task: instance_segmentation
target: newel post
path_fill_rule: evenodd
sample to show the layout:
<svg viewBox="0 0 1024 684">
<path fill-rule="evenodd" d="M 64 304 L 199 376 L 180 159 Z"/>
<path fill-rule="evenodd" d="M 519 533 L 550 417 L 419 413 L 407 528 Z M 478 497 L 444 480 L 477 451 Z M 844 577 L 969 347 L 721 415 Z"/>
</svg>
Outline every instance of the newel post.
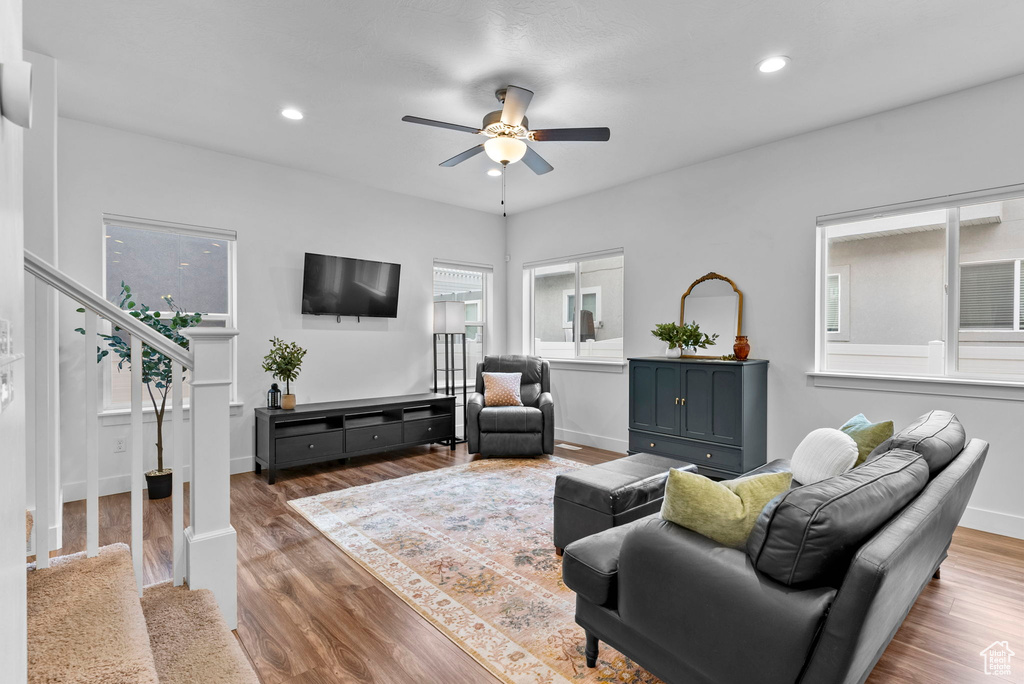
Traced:
<svg viewBox="0 0 1024 684">
<path fill-rule="evenodd" d="M 189 340 L 194 362 L 191 381 L 190 420 L 192 431 L 190 502 L 190 525 L 185 531 L 185 577 L 191 589 L 209 589 L 214 593 L 224 618 L 232 630 L 237 627 L 237 582 L 236 533 L 230 522 L 230 435 L 229 416 L 231 392 L 232 339 L 238 334 L 237 330 L 220 328 L 194 328 L 182 332 Z"/>
</svg>

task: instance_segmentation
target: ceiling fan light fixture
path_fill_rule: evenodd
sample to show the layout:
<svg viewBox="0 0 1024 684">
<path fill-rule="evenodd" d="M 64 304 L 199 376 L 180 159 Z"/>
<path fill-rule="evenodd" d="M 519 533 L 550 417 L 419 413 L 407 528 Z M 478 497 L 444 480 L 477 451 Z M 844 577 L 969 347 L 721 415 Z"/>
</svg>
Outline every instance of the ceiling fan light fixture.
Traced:
<svg viewBox="0 0 1024 684">
<path fill-rule="evenodd" d="M 488 157 L 494 161 L 503 165 L 517 162 L 522 159 L 527 150 L 526 144 L 518 138 L 503 136 L 489 138 L 484 144 L 484 150 Z"/>
<path fill-rule="evenodd" d="M 292 120 L 300 120 L 304 118 L 303 113 L 298 109 L 289 107 L 282 110 L 281 115 L 285 118 Z"/>
<path fill-rule="evenodd" d="M 759 71 L 763 73 L 773 73 L 781 70 L 787 66 L 790 61 L 788 57 L 779 55 L 769 57 L 759 62 L 758 67 Z"/>
<path fill-rule="evenodd" d="M 497 177 L 502 175 L 502 171 L 499 169 L 493 168 L 487 171 L 487 175 L 493 177 Z"/>
</svg>

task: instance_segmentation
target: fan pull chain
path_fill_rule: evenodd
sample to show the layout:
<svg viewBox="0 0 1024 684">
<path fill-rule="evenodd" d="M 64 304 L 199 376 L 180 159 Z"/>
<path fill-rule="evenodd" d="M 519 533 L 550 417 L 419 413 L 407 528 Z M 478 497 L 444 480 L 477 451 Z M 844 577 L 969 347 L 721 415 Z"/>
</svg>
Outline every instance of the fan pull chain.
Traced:
<svg viewBox="0 0 1024 684">
<path fill-rule="evenodd" d="M 506 200 L 506 178 L 507 164 L 502 164 L 502 196 L 501 203 L 503 210 L 503 217 L 507 217 Z"/>
</svg>

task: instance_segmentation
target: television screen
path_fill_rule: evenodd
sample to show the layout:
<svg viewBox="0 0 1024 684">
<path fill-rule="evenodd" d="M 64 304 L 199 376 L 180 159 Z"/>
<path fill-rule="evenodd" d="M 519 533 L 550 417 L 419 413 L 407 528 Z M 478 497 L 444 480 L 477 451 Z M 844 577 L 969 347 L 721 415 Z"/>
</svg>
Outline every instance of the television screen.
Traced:
<svg viewBox="0 0 1024 684">
<path fill-rule="evenodd" d="M 400 264 L 389 263 L 306 253 L 304 267 L 302 313 L 319 315 L 383 317 L 393 318 L 397 316 L 400 270 Z"/>
</svg>

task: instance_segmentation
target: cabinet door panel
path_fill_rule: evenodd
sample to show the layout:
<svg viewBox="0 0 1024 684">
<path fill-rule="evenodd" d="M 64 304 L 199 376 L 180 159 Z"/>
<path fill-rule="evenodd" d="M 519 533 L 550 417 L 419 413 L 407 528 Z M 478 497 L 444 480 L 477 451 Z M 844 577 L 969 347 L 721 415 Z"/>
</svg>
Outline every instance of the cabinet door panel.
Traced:
<svg viewBox="0 0 1024 684">
<path fill-rule="evenodd" d="M 741 421 L 742 415 L 740 398 L 741 393 L 740 373 L 731 368 L 712 371 L 712 403 L 711 438 L 722 443 L 739 444 L 742 436 Z"/>
<path fill-rule="evenodd" d="M 637 429 L 678 435 L 679 425 L 679 407 L 676 400 L 679 396 L 679 365 L 662 363 L 632 363 L 630 367 L 630 427 Z"/>
<path fill-rule="evenodd" d="M 682 370 L 682 396 L 685 400 L 682 411 L 682 435 L 699 439 L 708 439 L 712 431 L 711 411 L 712 407 L 712 379 L 710 370 L 706 367 L 700 366 L 684 366 Z"/>
</svg>

